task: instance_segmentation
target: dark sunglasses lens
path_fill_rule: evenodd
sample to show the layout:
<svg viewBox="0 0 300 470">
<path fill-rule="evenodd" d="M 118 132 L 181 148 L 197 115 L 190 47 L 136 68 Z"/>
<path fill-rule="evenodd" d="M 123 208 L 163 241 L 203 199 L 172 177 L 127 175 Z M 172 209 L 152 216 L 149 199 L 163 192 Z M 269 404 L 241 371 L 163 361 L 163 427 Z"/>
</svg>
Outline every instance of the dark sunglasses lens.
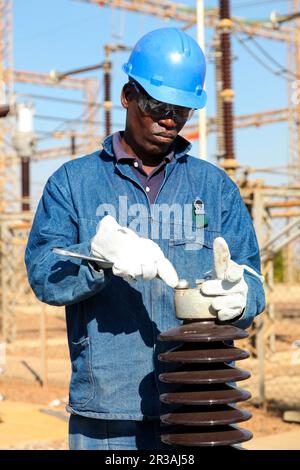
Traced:
<svg viewBox="0 0 300 470">
<path fill-rule="evenodd" d="M 181 119 L 181 121 L 185 121 L 190 119 L 193 115 L 194 111 L 194 109 L 181 107 L 176 107 L 175 109 L 174 107 L 174 112 L 178 118 L 179 119 Z"/>
<path fill-rule="evenodd" d="M 153 102 L 150 98 L 143 103 L 143 109 L 145 113 L 156 119 L 158 119 L 168 112 L 168 111 L 165 106 L 165 105 L 158 103 Z"/>
<path fill-rule="evenodd" d="M 170 116 L 175 121 L 179 123 L 183 123 L 189 120 L 192 116 L 194 112 L 194 109 L 187 108 L 178 106 L 172 106 L 148 97 L 139 89 L 135 83 L 132 83 L 137 93 L 137 99 L 138 105 L 142 112 L 150 116 L 154 119 L 161 119 L 166 118 Z"/>
<path fill-rule="evenodd" d="M 184 123 L 190 119 L 192 117 L 194 110 L 190 110 L 183 112 L 182 111 L 178 112 L 177 110 L 171 110 L 165 107 L 149 108 L 151 107 L 148 108 L 144 111 L 154 119 L 162 119 L 171 118 L 176 122 L 180 123 Z"/>
</svg>

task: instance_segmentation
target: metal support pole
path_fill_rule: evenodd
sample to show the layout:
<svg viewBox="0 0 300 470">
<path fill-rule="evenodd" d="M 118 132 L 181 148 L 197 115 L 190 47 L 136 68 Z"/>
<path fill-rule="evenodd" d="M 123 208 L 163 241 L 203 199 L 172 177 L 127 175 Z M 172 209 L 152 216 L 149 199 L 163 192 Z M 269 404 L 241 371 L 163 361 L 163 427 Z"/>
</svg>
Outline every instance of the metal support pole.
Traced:
<svg viewBox="0 0 300 470">
<path fill-rule="evenodd" d="M 199 158 L 206 160 L 207 158 L 207 128 L 206 111 L 205 107 L 198 111 L 199 113 L 198 129 L 199 153 Z M 197 39 L 200 46 L 205 53 L 205 41 L 204 18 L 204 0 L 197 0 Z"/>
<path fill-rule="evenodd" d="M 224 145 L 224 136 L 223 113 L 223 102 L 222 98 L 221 93 L 223 89 L 222 72 L 222 58 L 220 38 L 220 34 L 217 33 L 214 39 L 215 61 L 215 68 L 216 90 L 216 121 L 217 143 L 217 160 L 223 159 L 225 154 Z"/>
<path fill-rule="evenodd" d="M 258 369 L 259 391 L 258 389 L 259 404 L 264 407 L 266 402 L 265 399 L 265 375 L 264 360 L 265 356 L 264 343 L 264 322 L 263 318 L 260 314 L 255 320 L 256 330 L 256 343 L 258 362 Z M 253 205 L 253 222 L 257 237 L 259 246 L 262 246 L 263 237 L 262 230 L 264 219 L 264 215 L 263 196 L 261 187 L 254 190 Z"/>
<path fill-rule="evenodd" d="M 41 304 L 40 331 L 40 375 L 42 379 L 42 386 L 47 388 L 48 384 L 48 380 L 47 347 L 47 308 L 45 304 Z"/>
<path fill-rule="evenodd" d="M 294 69 L 296 77 L 300 77 L 300 29 L 299 31 L 300 25 L 300 21 L 298 18 L 295 23 L 294 36 L 294 55 L 295 53 L 294 62 Z M 295 128 L 296 134 L 296 153 L 297 151 L 296 158 L 297 158 L 296 162 L 298 171 L 300 170 L 300 105 L 299 98 L 295 104 L 295 120 L 296 130 Z M 294 0 L 294 10 L 298 10 L 300 7 L 300 0 Z"/>
</svg>

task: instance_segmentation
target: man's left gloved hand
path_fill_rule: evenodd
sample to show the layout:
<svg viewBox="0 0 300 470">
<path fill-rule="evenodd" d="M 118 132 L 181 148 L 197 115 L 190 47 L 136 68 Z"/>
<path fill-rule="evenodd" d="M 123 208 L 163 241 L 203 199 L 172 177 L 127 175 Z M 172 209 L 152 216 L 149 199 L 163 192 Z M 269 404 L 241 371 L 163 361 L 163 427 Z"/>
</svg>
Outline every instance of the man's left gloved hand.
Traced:
<svg viewBox="0 0 300 470">
<path fill-rule="evenodd" d="M 246 305 L 247 300 L 248 286 L 244 278 L 244 267 L 231 260 L 230 252 L 227 243 L 221 236 L 214 240 L 213 248 L 214 260 L 214 279 L 205 281 L 202 285 L 201 290 L 203 294 L 216 296 L 212 303 L 212 307 L 216 310 L 218 319 L 222 321 L 226 321 L 231 320 L 241 315 Z"/>
</svg>

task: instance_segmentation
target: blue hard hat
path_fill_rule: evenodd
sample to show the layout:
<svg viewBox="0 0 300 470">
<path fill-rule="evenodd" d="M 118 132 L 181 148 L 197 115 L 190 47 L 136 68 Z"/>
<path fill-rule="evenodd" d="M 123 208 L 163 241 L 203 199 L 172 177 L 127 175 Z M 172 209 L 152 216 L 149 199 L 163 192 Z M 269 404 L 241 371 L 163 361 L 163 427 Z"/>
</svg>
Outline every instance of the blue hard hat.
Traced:
<svg viewBox="0 0 300 470">
<path fill-rule="evenodd" d="M 149 95 L 159 101 L 190 108 L 199 109 L 205 107 L 207 96 L 203 88 L 206 70 L 206 64 L 204 55 L 198 43 L 191 37 L 182 31 L 176 28 L 161 28 L 152 31 L 143 36 L 137 43 L 133 49 L 129 58 L 128 62 L 123 65 L 123 71 L 130 77 L 139 83 L 146 91 Z"/>
</svg>

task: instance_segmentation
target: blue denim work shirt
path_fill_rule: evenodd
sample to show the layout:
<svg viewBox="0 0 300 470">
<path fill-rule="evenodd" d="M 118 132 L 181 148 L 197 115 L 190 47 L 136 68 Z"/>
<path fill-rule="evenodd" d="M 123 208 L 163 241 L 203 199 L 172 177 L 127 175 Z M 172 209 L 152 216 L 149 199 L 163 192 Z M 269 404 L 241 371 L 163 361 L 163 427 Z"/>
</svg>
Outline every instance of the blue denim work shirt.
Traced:
<svg viewBox="0 0 300 470">
<path fill-rule="evenodd" d="M 213 240 L 220 235 L 227 241 L 233 261 L 247 265 L 260 274 L 260 261 L 258 245 L 251 219 L 237 187 L 224 171 L 207 162 L 188 155 L 190 144 L 181 137 L 177 138 L 173 160 L 166 165 L 164 180 L 155 200 L 157 205 L 171 205 L 175 203 L 192 211 L 194 201 L 199 198 L 203 201 L 208 222 L 202 230 L 203 236 L 201 242 L 183 230 L 180 236 L 177 225 L 170 223 L 170 235 L 160 236 L 165 223 L 164 217 L 154 218 L 147 194 L 129 165 L 119 164 L 114 156 L 111 135 L 103 142 L 103 149 L 64 164 L 49 178 L 38 206 L 26 249 L 25 258 L 29 282 L 37 297 L 47 304 L 66 307 L 67 334 L 72 366 L 68 411 L 91 418 L 139 420 L 158 419 L 160 413 L 170 409 L 159 401 L 159 395 L 165 392 L 166 385 L 158 380 L 159 373 L 170 369 L 170 365 L 156 360 L 159 353 L 170 348 L 170 344 L 157 341 L 158 334 L 182 323 L 175 317 L 173 301 L 174 291 L 159 279 L 128 282 L 112 274 L 111 270 L 94 270 L 88 263 L 78 259 L 64 258 L 50 251 L 55 246 L 90 255 L 90 240 L 95 235 L 99 221 L 113 207 L 116 211 L 115 216 L 120 224 L 132 227 L 136 217 L 135 208 L 143 208 L 142 220 L 151 230 L 155 224 L 159 231 L 156 241 L 176 269 L 180 278 L 188 279 L 192 286 L 213 267 Z M 234 325 L 243 328 L 249 327 L 255 316 L 264 310 L 264 292 L 260 279 L 246 271 L 244 275 L 249 288 L 246 309 Z M 120 208 L 126 201 L 128 208 L 127 212 Z"/>
</svg>

